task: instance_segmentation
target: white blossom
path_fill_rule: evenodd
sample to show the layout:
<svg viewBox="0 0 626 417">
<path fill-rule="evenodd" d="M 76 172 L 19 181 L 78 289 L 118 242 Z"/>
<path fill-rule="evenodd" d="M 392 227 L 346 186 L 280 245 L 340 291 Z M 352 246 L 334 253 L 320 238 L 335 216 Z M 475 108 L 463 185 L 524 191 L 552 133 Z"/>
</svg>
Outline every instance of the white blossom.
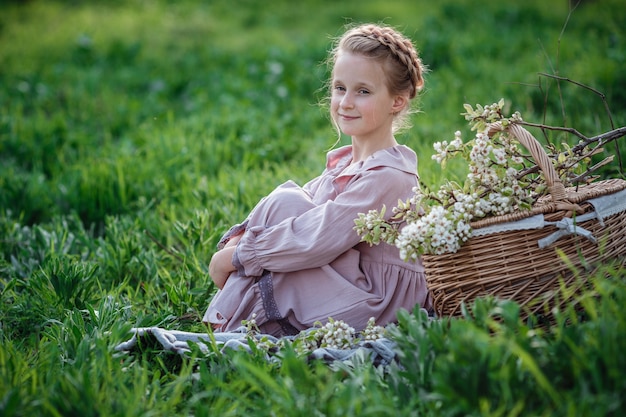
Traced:
<svg viewBox="0 0 626 417">
<path fill-rule="evenodd" d="M 453 140 L 434 142 L 432 159 L 441 164 L 455 156 L 466 160 L 468 171 L 463 185 L 445 180 L 438 189 L 426 192 L 415 186 L 411 197 L 404 203 L 393 209 L 394 224 L 383 220 L 380 212 L 371 212 L 366 215 L 360 215 L 356 229 L 371 242 L 385 241 L 398 247 L 401 257 L 406 260 L 415 260 L 422 254 L 439 254 L 455 252 L 471 237 L 471 222 L 481 218 L 506 214 L 531 205 L 545 189 L 545 185 L 519 178 L 525 159 L 520 152 L 517 140 L 506 131 L 496 133 L 490 136 L 486 126 L 499 120 L 504 126 L 523 120 L 517 111 L 509 118 L 503 117 L 504 100 L 489 105 L 472 107 L 466 104 L 465 117 L 470 123 L 475 134 L 473 139 L 463 143 L 461 131 L 455 131 Z M 559 163 L 574 165 L 576 161 L 559 161 Z"/>
</svg>

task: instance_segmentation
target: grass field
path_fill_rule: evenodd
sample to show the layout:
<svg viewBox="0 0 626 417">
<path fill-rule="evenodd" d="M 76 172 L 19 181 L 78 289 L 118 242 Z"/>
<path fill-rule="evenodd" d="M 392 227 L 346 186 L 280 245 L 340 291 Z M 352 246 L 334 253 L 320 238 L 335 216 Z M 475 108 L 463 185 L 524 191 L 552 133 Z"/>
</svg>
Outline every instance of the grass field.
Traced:
<svg viewBox="0 0 626 417">
<path fill-rule="evenodd" d="M 450 0 L 354 1 L 198 1 L 0 1 L 0 413 L 4 416 L 298 415 L 481 416 L 622 416 L 626 410 L 626 315 L 622 312 L 626 296 L 624 269 L 607 264 L 589 279 L 592 285 L 549 329 L 537 329 L 516 319 L 517 306 L 480 300 L 475 318 L 431 323 L 416 313 L 402 313 L 394 333 L 404 366 L 378 369 L 366 364 L 328 368 L 287 352 L 280 364 L 264 362 L 262 355 L 215 351 L 207 358 L 184 359 L 150 346 L 126 356 L 116 355 L 112 348 L 127 337 L 130 327 L 155 326 L 203 332 L 200 318 L 215 290 L 206 269 L 220 235 L 233 223 L 241 220 L 260 198 L 287 178 L 301 183 L 321 172 L 325 153 L 337 140 L 324 107 L 327 50 L 348 22 L 387 22 L 412 37 L 430 71 L 412 129 L 398 137 L 420 155 L 420 177 L 430 184 L 465 175 L 461 167 L 450 166 L 444 173 L 430 160 L 433 142 L 452 137 L 455 130 L 469 131 L 461 115 L 464 103 L 488 104 L 504 98 L 511 111 L 519 110 L 527 121 L 575 128 L 589 137 L 626 124 L 626 11 L 619 0 L 587 1 L 570 12 L 567 0 L 514 2 Z M 600 173 L 604 178 L 623 177 L 618 158 Z M 542 140 L 574 142 L 572 137 L 532 130 Z M 607 146 L 604 153 L 626 157 L 624 139 Z M 492 320 L 495 313 L 507 316 L 503 323 Z"/>
</svg>

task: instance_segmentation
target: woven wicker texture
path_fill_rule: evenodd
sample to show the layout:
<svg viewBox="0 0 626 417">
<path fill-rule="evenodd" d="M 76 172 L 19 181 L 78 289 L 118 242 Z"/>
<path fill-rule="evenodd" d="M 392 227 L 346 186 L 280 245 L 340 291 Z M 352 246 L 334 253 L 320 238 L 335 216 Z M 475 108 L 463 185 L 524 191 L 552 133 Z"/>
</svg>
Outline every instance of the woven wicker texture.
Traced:
<svg viewBox="0 0 626 417">
<path fill-rule="evenodd" d="M 423 256 L 429 287 L 433 297 L 435 310 L 439 316 L 459 316 L 463 302 L 469 308 L 475 298 L 489 295 L 518 302 L 523 308 L 522 319 L 533 313 L 547 314 L 552 307 L 559 306 L 568 301 L 562 298 L 561 284 L 571 288 L 586 284 L 576 277 L 584 276 L 586 271 L 595 264 L 615 259 L 626 266 L 626 210 L 605 218 L 603 225 L 595 219 L 577 223 L 579 227 L 589 230 L 595 236 L 597 243 L 576 234 L 564 236 L 551 245 L 543 249 L 539 248 L 537 241 L 557 231 L 556 226 L 547 226 L 541 229 L 501 232 L 470 238 L 458 252 L 451 254 Z M 606 180 L 575 188 L 564 188 L 547 155 L 537 140 L 525 129 L 515 124 L 507 128 L 529 151 L 546 178 L 550 195 L 539 201 L 531 210 L 481 220 L 471 224 L 474 229 L 513 221 L 538 214 L 544 214 L 546 220 L 553 221 L 572 216 L 574 210 L 578 215 L 593 209 L 585 200 L 617 192 L 626 188 L 626 181 L 618 179 Z M 503 129 L 496 125 L 491 132 Z"/>
</svg>

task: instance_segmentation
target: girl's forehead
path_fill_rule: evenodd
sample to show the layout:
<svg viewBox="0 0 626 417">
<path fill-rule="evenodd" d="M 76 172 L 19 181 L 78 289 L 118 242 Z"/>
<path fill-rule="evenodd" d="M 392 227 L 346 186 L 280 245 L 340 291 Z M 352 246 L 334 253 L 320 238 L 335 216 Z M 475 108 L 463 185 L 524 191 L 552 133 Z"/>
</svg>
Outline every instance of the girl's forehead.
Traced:
<svg viewBox="0 0 626 417">
<path fill-rule="evenodd" d="M 365 55 L 365 54 L 361 53 L 346 51 L 339 51 L 336 56 L 335 62 L 335 66 L 342 62 L 360 62 L 364 64 L 379 64 L 379 62 L 374 58 Z"/>
<path fill-rule="evenodd" d="M 384 80 L 385 75 L 382 63 L 372 58 L 360 54 L 348 53 L 342 53 L 337 56 L 333 70 L 333 78 L 365 79 L 371 82 Z"/>
</svg>

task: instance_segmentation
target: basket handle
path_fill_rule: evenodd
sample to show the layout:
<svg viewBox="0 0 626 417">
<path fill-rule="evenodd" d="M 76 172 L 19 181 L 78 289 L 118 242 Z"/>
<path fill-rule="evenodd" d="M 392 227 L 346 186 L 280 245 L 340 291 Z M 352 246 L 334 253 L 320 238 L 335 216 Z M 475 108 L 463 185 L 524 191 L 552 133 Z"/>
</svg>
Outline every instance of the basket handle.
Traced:
<svg viewBox="0 0 626 417">
<path fill-rule="evenodd" d="M 489 125 L 488 135 L 491 136 L 497 132 L 507 130 L 529 151 L 532 157 L 544 175 L 548 189 L 553 202 L 568 202 L 565 188 L 556 171 L 549 157 L 542 146 L 530 132 L 518 124 L 512 123 L 505 128 L 500 121 Z"/>
</svg>

